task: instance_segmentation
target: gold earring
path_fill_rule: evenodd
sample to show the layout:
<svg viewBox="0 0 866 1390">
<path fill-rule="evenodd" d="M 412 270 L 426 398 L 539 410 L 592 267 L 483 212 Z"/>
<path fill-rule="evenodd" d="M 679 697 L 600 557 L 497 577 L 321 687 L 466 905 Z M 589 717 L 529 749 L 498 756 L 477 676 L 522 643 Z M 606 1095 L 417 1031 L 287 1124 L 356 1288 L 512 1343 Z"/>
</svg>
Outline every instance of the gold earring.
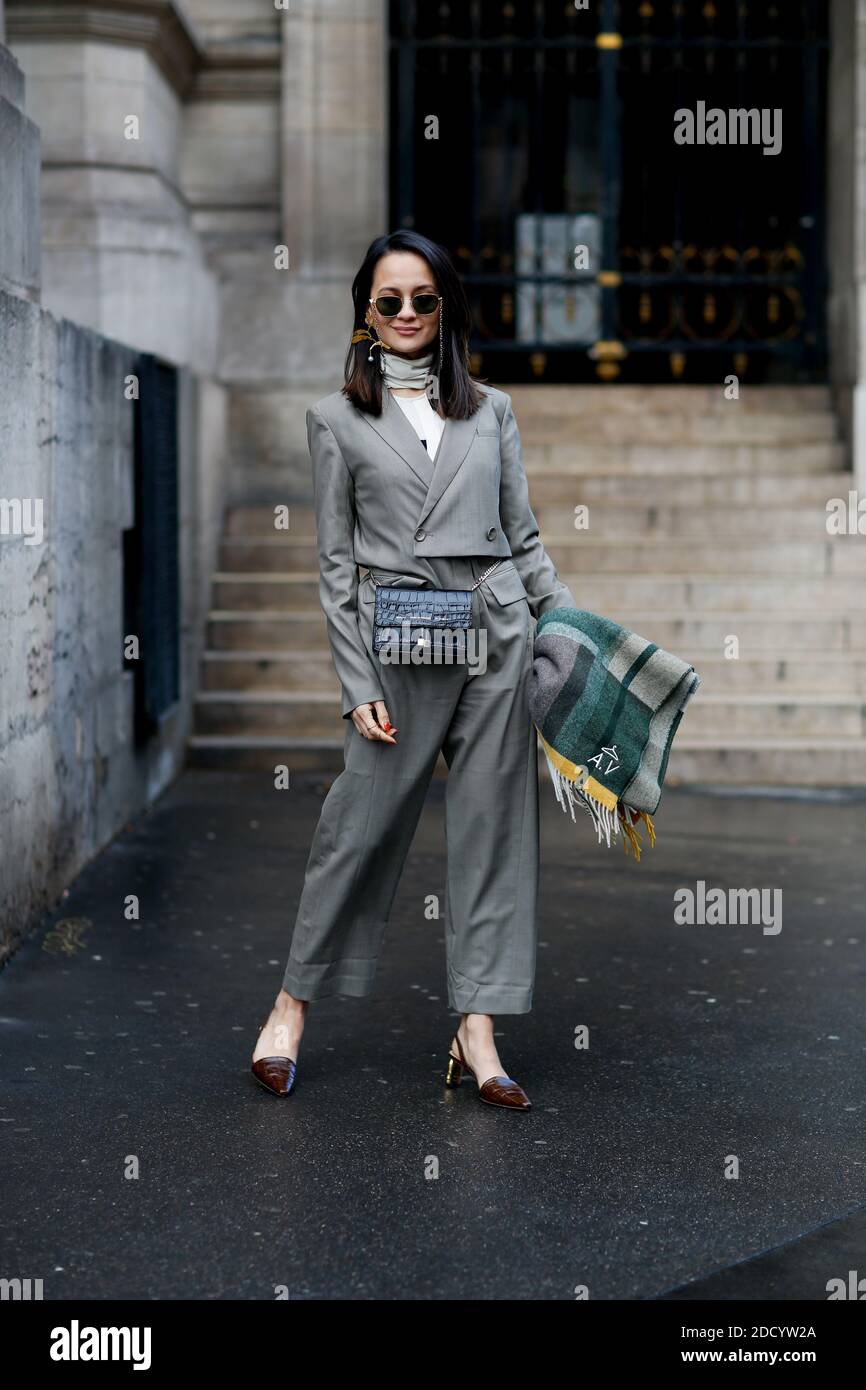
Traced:
<svg viewBox="0 0 866 1390">
<path fill-rule="evenodd" d="M 352 345 L 356 345 L 364 341 L 369 341 L 371 345 L 367 361 L 373 363 L 373 350 L 378 347 L 382 350 L 388 350 L 385 344 L 379 340 L 378 335 L 374 337 L 370 330 L 371 325 L 368 319 L 368 328 L 356 330 L 353 334 L 351 341 Z"/>
</svg>

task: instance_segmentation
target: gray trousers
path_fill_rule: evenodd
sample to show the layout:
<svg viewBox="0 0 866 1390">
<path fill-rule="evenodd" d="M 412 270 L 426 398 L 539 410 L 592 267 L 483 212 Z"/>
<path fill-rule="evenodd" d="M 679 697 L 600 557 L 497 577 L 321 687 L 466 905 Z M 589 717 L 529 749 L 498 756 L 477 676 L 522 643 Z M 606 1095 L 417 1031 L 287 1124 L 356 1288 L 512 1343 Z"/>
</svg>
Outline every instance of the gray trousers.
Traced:
<svg viewBox="0 0 866 1390">
<path fill-rule="evenodd" d="M 282 988 L 295 997 L 310 1000 L 336 993 L 359 996 L 370 993 L 385 929 L 438 754 L 442 751 L 448 767 L 445 797 L 447 882 L 444 911 L 448 1001 L 459 1013 L 520 1014 L 531 1009 L 536 956 L 536 913 L 539 851 L 537 745 L 528 705 L 534 626 L 526 598 L 501 604 L 484 583 L 472 596 L 472 624 L 487 630 L 486 670 L 475 672 L 467 665 L 379 665 L 388 713 L 399 734 L 396 747 L 364 738 L 348 720 L 344 754 L 345 766 L 326 795 L 310 852 Z M 439 587 L 468 588 L 492 561 L 488 559 L 429 559 Z M 370 650 L 374 609 L 372 581 L 365 577 L 359 587 L 358 620 L 362 638 Z M 426 881 L 415 883 L 419 915 L 437 886 Z"/>
</svg>

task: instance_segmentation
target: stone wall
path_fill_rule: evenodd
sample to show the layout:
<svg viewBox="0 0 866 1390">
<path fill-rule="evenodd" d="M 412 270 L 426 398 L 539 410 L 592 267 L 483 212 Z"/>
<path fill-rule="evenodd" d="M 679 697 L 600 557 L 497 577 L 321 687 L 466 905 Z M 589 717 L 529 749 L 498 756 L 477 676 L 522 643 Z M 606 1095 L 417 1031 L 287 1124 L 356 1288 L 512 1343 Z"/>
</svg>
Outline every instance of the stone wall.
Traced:
<svg viewBox="0 0 866 1390">
<path fill-rule="evenodd" d="M 180 180 L 186 99 L 203 58 L 201 47 L 182 9 L 168 0 L 120 3 L 102 0 L 85 7 L 60 0 L 48 5 L 39 0 L 6 0 L 8 42 L 27 79 L 27 113 L 40 129 L 42 142 L 41 194 L 43 233 L 42 300 L 50 311 L 208 376 L 216 371 L 219 333 L 219 286 L 204 254 Z"/>
<path fill-rule="evenodd" d="M 2 243 L 0 247 L 0 289 L 30 299 L 38 299 L 40 286 L 40 224 L 39 179 L 40 142 L 38 128 L 23 112 L 23 77 L 17 64 L 0 39 L 0 164 L 3 176 L 2 193 Z"/>
<path fill-rule="evenodd" d="M 123 530 L 132 524 L 133 448 L 131 403 L 124 399 L 123 380 L 136 358 L 132 350 L 51 315 L 24 300 L 0 292 L 0 498 L 41 501 L 43 536 L 37 544 L 20 535 L 0 535 L 0 953 L 4 954 L 85 863 L 137 811 L 163 789 L 182 765 L 225 483 L 217 421 L 223 403 L 219 389 L 183 373 L 180 404 L 181 470 L 182 700 L 143 750 L 133 747 L 133 678 L 123 667 Z"/>
<path fill-rule="evenodd" d="M 129 819 L 161 791 L 182 766 L 221 524 L 227 479 L 226 392 L 220 384 L 180 366 L 179 432 L 181 615 L 181 700 L 143 748 L 133 744 L 133 679 L 123 665 L 124 609 L 123 533 L 133 522 L 133 405 L 125 399 L 124 382 L 143 344 L 123 344 L 49 312 L 39 302 L 39 132 L 22 111 L 23 77 L 11 53 L 0 45 L 0 186 L 4 191 L 4 236 L 0 238 L 0 959 L 4 958 L 83 866 Z M 168 357 L 181 362 L 192 337 L 180 335 Z"/>
</svg>

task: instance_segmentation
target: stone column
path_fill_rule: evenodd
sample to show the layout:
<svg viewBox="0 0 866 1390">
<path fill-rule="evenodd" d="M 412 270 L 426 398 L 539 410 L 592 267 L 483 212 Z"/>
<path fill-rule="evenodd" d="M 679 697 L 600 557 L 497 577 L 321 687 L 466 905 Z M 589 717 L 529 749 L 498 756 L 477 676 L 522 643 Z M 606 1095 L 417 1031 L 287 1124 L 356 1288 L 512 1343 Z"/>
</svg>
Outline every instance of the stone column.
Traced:
<svg viewBox="0 0 866 1390">
<path fill-rule="evenodd" d="M 42 134 L 43 303 L 53 312 L 206 375 L 212 373 L 217 359 L 218 305 L 216 280 L 207 267 L 179 181 L 183 104 L 202 59 L 201 45 L 182 7 L 169 0 L 29 0 L 5 0 L 8 40 L 27 77 L 28 107 Z"/>
<path fill-rule="evenodd" d="M 299 279 L 305 283 L 339 282 L 353 275 L 372 236 L 387 229 L 387 113 L 388 109 L 386 5 L 382 0 L 298 0 L 284 28 L 283 147 L 283 223 L 287 242 L 293 250 Z"/>
<path fill-rule="evenodd" d="M 828 97 L 827 255 L 830 284 L 827 309 L 830 346 L 831 379 L 837 408 L 851 446 L 855 486 L 862 492 L 866 489 L 866 0 L 831 0 L 831 50 Z"/>
<path fill-rule="evenodd" d="M 364 252 L 374 236 L 387 229 L 388 171 L 387 128 L 387 9 L 385 0 L 294 0 L 282 11 L 281 240 L 288 250 L 290 270 L 274 269 L 274 247 L 264 248 L 246 278 L 229 281 L 224 299 L 226 326 L 222 376 L 233 382 L 232 415 L 238 489 L 259 494 L 310 494 L 310 478 L 304 422 L 305 407 L 343 383 L 343 363 L 351 329 L 350 286 Z"/>
<path fill-rule="evenodd" d="M 4 27 L 3 0 L 0 0 L 0 181 L 3 233 L 0 237 L 0 289 L 21 298 L 38 301 L 40 293 L 40 211 L 39 194 L 40 142 L 38 128 L 24 114 L 25 87 L 23 75 L 13 55 L 2 43 Z"/>
</svg>

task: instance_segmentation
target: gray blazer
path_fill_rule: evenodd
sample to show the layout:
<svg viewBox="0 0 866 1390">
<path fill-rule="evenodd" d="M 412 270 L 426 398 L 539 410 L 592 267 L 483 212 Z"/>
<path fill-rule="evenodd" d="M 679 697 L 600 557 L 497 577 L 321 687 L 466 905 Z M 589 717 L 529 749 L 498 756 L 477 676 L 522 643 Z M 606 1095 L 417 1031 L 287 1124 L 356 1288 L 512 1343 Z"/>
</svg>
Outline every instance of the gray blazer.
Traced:
<svg viewBox="0 0 866 1390">
<path fill-rule="evenodd" d="M 307 431 L 312 463 L 320 574 L 319 593 L 326 619 L 334 665 L 342 687 L 342 712 L 344 719 L 360 704 L 383 698 L 376 660 L 363 639 L 358 624 L 359 564 L 398 584 L 403 577 L 428 579 L 433 587 L 440 587 L 430 557 L 512 557 L 514 563 L 494 572 L 486 582 L 500 603 L 526 598 L 535 619 L 551 607 L 577 606 L 569 589 L 560 581 L 540 539 L 538 524 L 530 505 L 519 434 L 509 395 L 497 389 L 481 385 L 485 399 L 471 420 L 447 420 L 435 459 L 431 459 L 402 410 L 385 390 L 381 417 L 360 412 L 341 392 L 328 396 L 307 411 Z M 363 585 L 362 599 L 374 600 L 372 584 Z"/>
</svg>

